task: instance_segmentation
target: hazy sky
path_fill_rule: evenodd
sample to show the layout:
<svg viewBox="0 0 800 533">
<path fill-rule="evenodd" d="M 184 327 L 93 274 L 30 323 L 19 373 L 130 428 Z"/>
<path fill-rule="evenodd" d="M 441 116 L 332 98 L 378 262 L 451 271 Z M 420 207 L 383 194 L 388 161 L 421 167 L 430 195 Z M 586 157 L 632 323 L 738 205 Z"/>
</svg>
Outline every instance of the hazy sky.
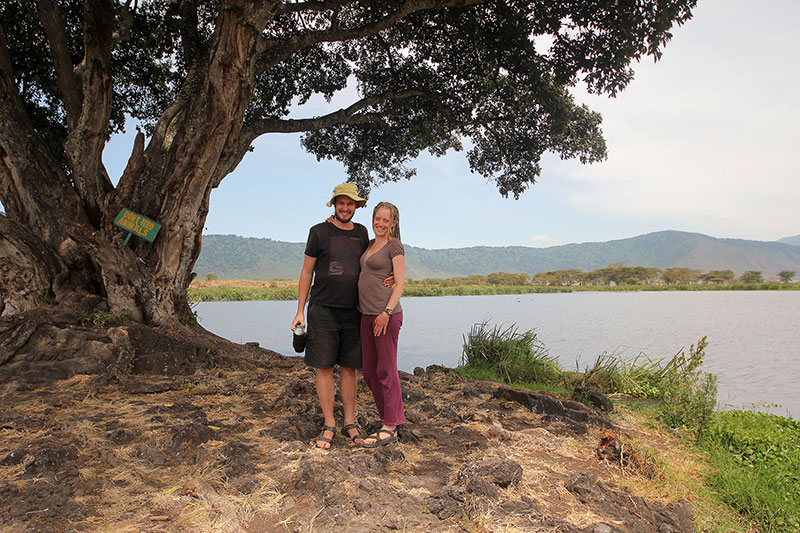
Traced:
<svg viewBox="0 0 800 533">
<path fill-rule="evenodd" d="M 660 62 L 647 61 L 635 66 L 636 78 L 615 100 L 575 91 L 576 99 L 602 114 L 609 156 L 606 162 L 586 166 L 549 155 L 542 160 L 542 177 L 518 200 L 502 198 L 493 184 L 470 172 L 463 151 L 438 158 L 425 155 L 416 160 L 417 177 L 373 189 L 367 209 L 359 211 L 354 219 L 370 227 L 371 205 L 384 199 L 393 202 L 400 208 L 403 242 L 430 249 L 485 245 L 551 246 L 565 243 L 614 240 L 667 229 L 697 232 L 717 237 L 773 240 L 800 233 L 800 28 L 800 0 L 700 0 L 692 20 L 675 30 Z M 292 242 L 305 242 L 310 225 L 324 219 L 332 211 L 324 206 L 334 186 L 346 179 L 341 164 L 318 161 L 299 147 L 299 135 L 274 135 L 259 138 L 254 150 L 212 195 L 205 233 L 263 237 Z M 105 159 L 111 177 L 119 178 L 130 150 L 131 134 L 116 137 L 106 150 Z M 298 110 L 297 117 L 324 113 L 322 106 Z M 348 105 L 347 95 L 337 102 Z"/>
</svg>

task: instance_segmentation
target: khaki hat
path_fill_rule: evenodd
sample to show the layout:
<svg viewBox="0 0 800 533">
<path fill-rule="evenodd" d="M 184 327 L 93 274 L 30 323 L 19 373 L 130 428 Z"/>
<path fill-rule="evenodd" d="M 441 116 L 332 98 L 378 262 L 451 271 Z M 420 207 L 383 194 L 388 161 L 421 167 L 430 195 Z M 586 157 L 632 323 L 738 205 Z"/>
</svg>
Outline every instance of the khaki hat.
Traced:
<svg viewBox="0 0 800 533">
<path fill-rule="evenodd" d="M 338 185 L 334 188 L 332 197 L 325 205 L 330 208 L 333 204 L 337 196 L 344 195 L 349 197 L 357 202 L 357 207 L 364 207 L 366 204 L 366 199 L 359 197 L 356 185 L 354 184 L 345 182 Z"/>
</svg>

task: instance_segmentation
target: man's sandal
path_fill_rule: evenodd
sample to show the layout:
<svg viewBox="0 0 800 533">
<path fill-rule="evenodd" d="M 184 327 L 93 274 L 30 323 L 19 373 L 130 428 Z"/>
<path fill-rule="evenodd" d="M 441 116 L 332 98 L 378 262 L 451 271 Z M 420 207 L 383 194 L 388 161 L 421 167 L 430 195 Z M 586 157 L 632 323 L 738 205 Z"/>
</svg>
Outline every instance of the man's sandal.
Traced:
<svg viewBox="0 0 800 533">
<path fill-rule="evenodd" d="M 363 442 L 360 446 L 367 448 L 375 448 L 379 446 L 384 446 L 392 442 L 397 441 L 397 430 L 381 429 L 376 432 L 370 435 L 366 438 L 372 438 L 376 439 L 376 442 Z M 388 434 L 389 436 L 385 438 L 380 438 L 381 434 Z"/>
<path fill-rule="evenodd" d="M 314 447 L 320 449 L 325 450 L 329 450 L 332 446 L 336 431 L 336 428 L 332 426 L 323 426 L 323 431 L 314 440 Z M 326 431 L 332 432 L 333 434 L 331 438 L 323 437 Z M 328 447 L 320 446 L 319 443 L 326 443 L 329 445 Z"/>
<path fill-rule="evenodd" d="M 342 427 L 342 434 L 351 438 L 352 442 L 356 444 L 361 444 L 355 441 L 359 439 L 364 440 L 365 438 L 362 434 L 359 427 L 357 423 L 353 423 L 351 424 L 347 424 Z M 352 435 L 349 434 L 349 430 L 355 429 L 356 433 Z"/>
</svg>

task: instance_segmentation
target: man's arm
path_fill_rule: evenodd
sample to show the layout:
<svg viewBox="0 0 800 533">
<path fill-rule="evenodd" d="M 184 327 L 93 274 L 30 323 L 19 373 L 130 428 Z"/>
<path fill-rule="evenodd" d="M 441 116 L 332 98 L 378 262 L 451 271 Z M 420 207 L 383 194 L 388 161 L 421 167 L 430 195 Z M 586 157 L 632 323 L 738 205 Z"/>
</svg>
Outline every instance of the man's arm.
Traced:
<svg viewBox="0 0 800 533">
<path fill-rule="evenodd" d="M 301 272 L 298 284 L 298 306 L 297 313 L 292 322 L 291 328 L 293 331 L 298 323 L 305 329 L 306 327 L 304 312 L 305 305 L 309 294 L 315 265 L 317 258 L 304 255 L 304 263 Z"/>
</svg>

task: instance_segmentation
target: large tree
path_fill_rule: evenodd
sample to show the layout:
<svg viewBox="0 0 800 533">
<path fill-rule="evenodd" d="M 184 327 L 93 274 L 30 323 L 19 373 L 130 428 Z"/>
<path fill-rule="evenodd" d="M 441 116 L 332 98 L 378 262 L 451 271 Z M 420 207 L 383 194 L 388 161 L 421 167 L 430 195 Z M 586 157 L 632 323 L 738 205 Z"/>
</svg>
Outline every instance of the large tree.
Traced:
<svg viewBox="0 0 800 533">
<path fill-rule="evenodd" d="M 632 78 L 631 61 L 648 56 L 658 59 L 674 25 L 688 20 L 696 0 L 301 0 L 6 0 L 0 4 L 0 200 L 0 311 L 6 317 L 38 308 L 131 311 L 136 322 L 173 327 L 188 312 L 186 289 L 198 254 L 211 191 L 234 170 L 259 136 L 303 131 L 302 145 L 318 157 L 341 160 L 349 177 L 367 194 L 369 186 L 414 175 L 408 165 L 423 149 L 440 155 L 469 141 L 466 156 L 473 171 L 494 181 L 501 194 L 517 196 L 537 179 L 541 154 L 548 151 L 587 163 L 606 157 L 598 114 L 575 102 L 569 91 L 580 82 L 596 93 L 617 94 Z M 141 125 L 122 176 L 109 176 L 101 160 L 106 142 L 133 118 Z M 112 223 L 123 206 L 164 225 L 154 243 L 134 239 L 125 247 L 126 233 Z M 301 117 L 303 104 L 316 94 L 329 98 L 344 90 L 357 95 L 348 106 L 321 116 Z"/>
</svg>

